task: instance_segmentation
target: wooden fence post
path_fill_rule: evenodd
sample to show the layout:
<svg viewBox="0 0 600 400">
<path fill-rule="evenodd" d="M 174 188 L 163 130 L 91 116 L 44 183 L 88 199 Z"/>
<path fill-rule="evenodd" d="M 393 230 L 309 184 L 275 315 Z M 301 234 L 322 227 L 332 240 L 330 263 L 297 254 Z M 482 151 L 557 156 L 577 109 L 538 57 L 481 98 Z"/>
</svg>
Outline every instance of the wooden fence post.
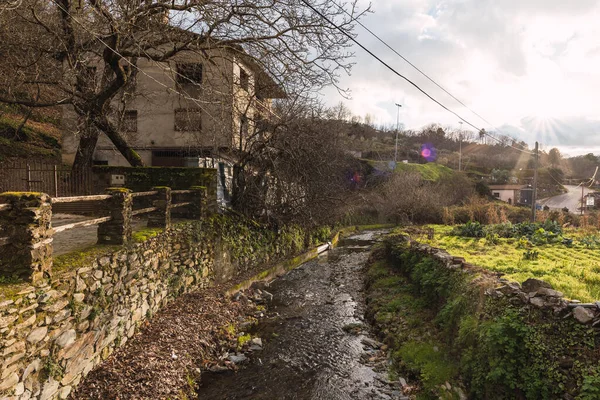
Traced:
<svg viewBox="0 0 600 400">
<path fill-rule="evenodd" d="M 105 192 L 113 197 L 105 202 L 106 211 L 108 211 L 108 215 L 112 217 L 110 221 L 102 223 L 98 225 L 98 244 L 115 244 L 120 245 L 129 243 L 131 241 L 132 233 L 131 220 L 132 222 L 132 208 L 133 198 L 131 194 L 131 190 L 124 188 L 107 188 Z"/>
<path fill-rule="evenodd" d="M 26 280 L 34 283 L 51 274 L 52 262 L 52 239 L 53 231 L 51 227 L 52 209 L 49 195 L 42 193 L 20 192 L 0 193 L 0 204 L 7 204 L 11 207 L 0 209 L 0 237 L 8 237 L 8 243 L 0 247 L 0 275 L 9 278 L 13 277 Z"/>
<path fill-rule="evenodd" d="M 171 192 L 171 188 L 167 187 L 155 187 L 151 189 L 158 192 L 156 199 L 152 201 L 152 206 L 157 208 L 157 210 L 150 213 L 148 218 L 148 222 L 147 226 L 150 227 L 169 228 L 171 224 L 171 205 L 172 201 Z"/>
</svg>

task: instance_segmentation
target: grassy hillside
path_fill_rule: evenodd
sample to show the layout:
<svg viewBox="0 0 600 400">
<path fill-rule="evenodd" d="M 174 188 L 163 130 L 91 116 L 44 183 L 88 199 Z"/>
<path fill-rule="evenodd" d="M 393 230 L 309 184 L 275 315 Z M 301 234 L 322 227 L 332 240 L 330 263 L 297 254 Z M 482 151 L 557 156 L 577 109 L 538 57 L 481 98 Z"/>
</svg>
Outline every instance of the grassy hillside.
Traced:
<svg viewBox="0 0 600 400">
<path fill-rule="evenodd" d="M 452 177 L 455 172 L 451 169 L 445 166 L 436 163 L 418 164 L 410 164 L 398 163 L 395 170 L 397 172 L 417 172 L 421 175 L 423 179 L 431 181 L 438 181 L 443 178 L 447 178 Z"/>
<path fill-rule="evenodd" d="M 17 130 L 24 119 L 24 116 L 14 113 L 0 113 L 0 161 L 7 158 L 54 159 L 60 160 L 61 143 L 60 145 L 61 134 L 56 122 L 49 119 L 42 118 L 30 119 L 26 122 L 17 135 Z"/>
</svg>

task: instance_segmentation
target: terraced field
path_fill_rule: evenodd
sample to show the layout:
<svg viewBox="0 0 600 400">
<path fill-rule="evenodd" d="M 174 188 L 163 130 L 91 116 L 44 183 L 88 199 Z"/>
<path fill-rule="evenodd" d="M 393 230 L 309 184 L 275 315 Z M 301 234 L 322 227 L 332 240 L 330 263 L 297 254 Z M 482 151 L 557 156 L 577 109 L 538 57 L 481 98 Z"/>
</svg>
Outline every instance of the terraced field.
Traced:
<svg viewBox="0 0 600 400">
<path fill-rule="evenodd" d="M 489 243 L 485 238 L 468 238 L 449 235 L 453 227 L 438 225 L 429 226 L 435 230 L 434 239 L 428 239 L 426 235 L 410 233 L 414 239 L 432 246 L 445 249 L 452 255 L 463 257 L 470 263 L 484 267 L 490 270 L 501 272 L 505 274 L 505 278 L 519 282 L 523 282 L 528 278 L 535 277 L 552 284 L 554 288 L 564 293 L 567 298 L 588 302 L 600 300 L 600 249 L 587 247 L 578 241 L 581 237 L 591 233 L 572 230 L 566 231 L 563 236 L 574 239 L 572 247 L 561 244 L 553 244 L 534 246 L 531 250 L 536 250 L 540 254 L 536 260 L 528 260 L 524 258 L 525 250 L 517 247 L 518 239 L 498 239 L 496 244 Z"/>
</svg>

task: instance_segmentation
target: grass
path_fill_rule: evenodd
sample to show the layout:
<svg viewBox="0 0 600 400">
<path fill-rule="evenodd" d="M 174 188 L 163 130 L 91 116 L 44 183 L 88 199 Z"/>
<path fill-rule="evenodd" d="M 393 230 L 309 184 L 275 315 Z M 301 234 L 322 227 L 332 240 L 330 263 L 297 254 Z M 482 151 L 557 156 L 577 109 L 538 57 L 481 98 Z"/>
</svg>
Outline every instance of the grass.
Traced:
<svg viewBox="0 0 600 400">
<path fill-rule="evenodd" d="M 464 257 L 467 262 L 487 269 L 505 274 L 505 278 L 521 283 L 529 278 L 538 278 L 550 283 L 555 289 L 564 293 L 566 298 L 589 302 L 600 299 L 600 252 L 595 249 L 588 249 L 577 240 L 585 235 L 582 231 L 572 230 L 565 232 L 565 236 L 575 239 L 573 246 L 569 247 L 562 244 L 553 244 L 536 246 L 532 249 L 539 251 L 539 257 L 535 260 L 526 260 L 523 256 L 526 250 L 517 247 L 518 239 L 498 239 L 496 244 L 489 244 L 485 238 L 470 238 L 450 236 L 451 226 L 432 225 L 435 232 L 434 238 L 430 240 L 425 235 L 413 236 L 414 240 L 444 249 L 454 256 Z"/>
<path fill-rule="evenodd" d="M 418 289 L 385 259 L 379 259 L 370 263 L 367 273 L 367 289 L 368 305 L 367 316 L 384 336 L 383 341 L 391 347 L 392 368 L 389 372 L 391 376 L 405 376 L 413 383 L 419 382 L 416 389 L 417 399 L 452 399 L 451 394 L 440 390 L 440 386 L 448 381 L 454 384 L 458 373 L 458 365 L 452 360 L 444 343 L 444 336 L 435 323 L 435 313 L 430 309 L 427 301 L 417 295 Z"/>
<path fill-rule="evenodd" d="M 451 169 L 442 165 L 434 163 L 420 164 L 410 164 L 398 163 L 395 170 L 397 172 L 418 172 L 423 179 L 436 182 L 443 178 L 451 177 L 455 172 Z"/>
<path fill-rule="evenodd" d="M 57 126 L 48 122 L 34 121 L 32 117 L 21 130 L 21 139 L 17 140 L 15 132 L 23 120 L 23 116 L 11 113 L 0 114 L 0 160 L 5 157 L 57 158 L 60 156 L 61 142 L 61 133 Z"/>
</svg>

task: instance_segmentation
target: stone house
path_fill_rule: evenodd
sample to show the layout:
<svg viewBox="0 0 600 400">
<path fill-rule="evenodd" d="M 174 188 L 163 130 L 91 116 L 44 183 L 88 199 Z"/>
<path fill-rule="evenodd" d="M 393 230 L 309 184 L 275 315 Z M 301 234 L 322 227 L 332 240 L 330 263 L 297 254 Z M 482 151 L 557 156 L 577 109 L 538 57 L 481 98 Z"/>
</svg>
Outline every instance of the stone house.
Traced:
<svg viewBox="0 0 600 400">
<path fill-rule="evenodd" d="M 236 150 L 243 149 L 248 138 L 262 121 L 272 117 L 272 99 L 285 97 L 283 91 L 259 65 L 242 52 L 229 49 L 216 48 L 203 52 L 190 51 L 180 52 L 167 62 L 156 62 L 145 59 L 138 60 L 136 77 L 127 94 L 114 101 L 114 108 L 118 110 L 120 130 L 147 166 L 196 166 L 215 167 L 220 160 L 233 158 Z M 63 162 L 70 164 L 74 161 L 79 139 L 75 112 L 65 107 L 63 115 L 65 130 L 63 141 Z M 94 164 L 125 166 L 129 164 L 103 133 L 98 142 L 94 156 Z"/>
</svg>

